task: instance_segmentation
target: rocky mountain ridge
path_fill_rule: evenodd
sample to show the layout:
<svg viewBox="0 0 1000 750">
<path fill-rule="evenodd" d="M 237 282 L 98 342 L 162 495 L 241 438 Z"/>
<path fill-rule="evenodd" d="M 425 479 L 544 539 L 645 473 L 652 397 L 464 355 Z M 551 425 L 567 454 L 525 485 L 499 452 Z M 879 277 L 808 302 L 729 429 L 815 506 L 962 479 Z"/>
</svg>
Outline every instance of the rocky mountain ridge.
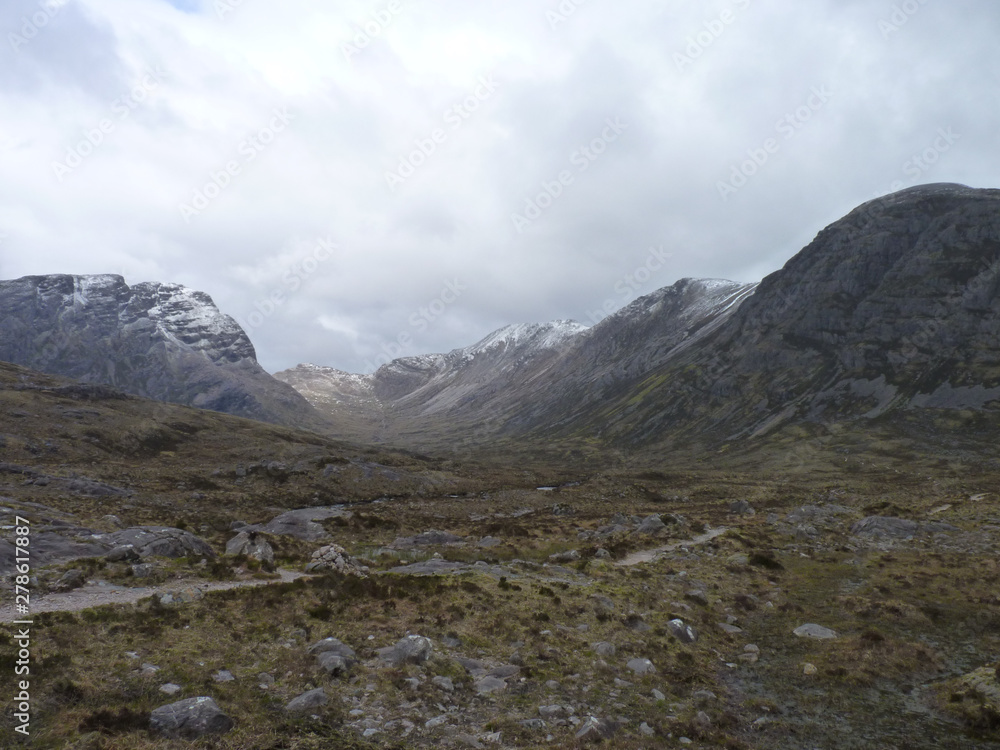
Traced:
<svg viewBox="0 0 1000 750">
<path fill-rule="evenodd" d="M 136 395 L 267 421 L 323 429 L 327 421 L 295 390 L 271 377 L 258 365 L 253 344 L 235 320 L 219 311 L 209 295 L 175 284 L 147 282 L 130 286 L 118 275 L 73 276 L 51 275 L 0 281 L 0 359 L 48 373 L 113 386 Z"/>
</svg>

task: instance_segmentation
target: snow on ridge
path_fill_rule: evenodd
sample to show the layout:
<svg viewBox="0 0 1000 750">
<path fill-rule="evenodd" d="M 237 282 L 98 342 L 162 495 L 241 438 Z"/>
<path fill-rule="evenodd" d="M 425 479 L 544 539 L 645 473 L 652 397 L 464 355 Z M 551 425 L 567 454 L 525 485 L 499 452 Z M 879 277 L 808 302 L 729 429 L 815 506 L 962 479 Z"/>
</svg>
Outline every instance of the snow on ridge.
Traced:
<svg viewBox="0 0 1000 750">
<path fill-rule="evenodd" d="M 547 323 L 532 323 L 507 325 L 491 333 L 478 342 L 470 346 L 454 350 L 453 354 L 472 357 L 502 345 L 517 346 L 531 342 L 536 350 L 546 349 L 555 347 L 572 337 L 587 330 L 586 326 L 571 320 L 558 320 Z"/>
</svg>

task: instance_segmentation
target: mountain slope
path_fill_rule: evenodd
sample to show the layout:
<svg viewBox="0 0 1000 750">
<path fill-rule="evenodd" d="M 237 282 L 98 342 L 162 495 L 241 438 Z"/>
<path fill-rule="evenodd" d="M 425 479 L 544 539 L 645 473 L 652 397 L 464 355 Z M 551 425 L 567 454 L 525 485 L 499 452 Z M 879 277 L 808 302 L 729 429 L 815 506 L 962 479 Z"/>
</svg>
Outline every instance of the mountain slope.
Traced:
<svg viewBox="0 0 1000 750">
<path fill-rule="evenodd" d="M 677 444 L 696 439 L 712 443 L 763 435 L 781 425 L 810 425 L 823 431 L 849 422 L 862 431 L 872 419 L 934 419 L 941 409 L 996 415 L 1000 402 L 1000 191 L 972 189 L 956 185 L 930 185 L 914 188 L 867 203 L 825 229 L 779 271 L 764 279 L 754 294 L 719 328 L 673 358 L 622 397 L 581 415 L 557 434 L 589 432 L 632 445 L 657 442 Z M 539 433 L 553 433 L 538 423 L 532 426 Z"/>
<path fill-rule="evenodd" d="M 0 359 L 52 374 L 116 386 L 132 394 L 276 423 L 291 424 L 317 429 L 325 426 L 325 420 L 293 389 L 269 376 L 257 363 L 254 348 L 246 334 L 231 317 L 221 314 L 208 295 L 174 284 L 144 283 L 128 286 L 120 275 L 85 276 L 49 275 L 0 282 Z"/>
<path fill-rule="evenodd" d="M 552 425 L 629 388 L 662 362 L 678 346 L 692 342 L 718 326 L 752 293 L 755 286 L 719 280 L 684 280 L 639 299 L 589 329 L 574 321 L 513 325 L 502 328 L 473 345 L 446 353 L 396 359 L 370 375 L 355 375 L 307 364 L 276 374 L 277 378 L 296 386 L 316 407 L 337 415 L 349 414 L 357 421 L 381 424 L 375 432 L 380 439 L 416 446 L 453 448 L 457 444 L 472 444 L 512 434 L 539 421 Z"/>
</svg>

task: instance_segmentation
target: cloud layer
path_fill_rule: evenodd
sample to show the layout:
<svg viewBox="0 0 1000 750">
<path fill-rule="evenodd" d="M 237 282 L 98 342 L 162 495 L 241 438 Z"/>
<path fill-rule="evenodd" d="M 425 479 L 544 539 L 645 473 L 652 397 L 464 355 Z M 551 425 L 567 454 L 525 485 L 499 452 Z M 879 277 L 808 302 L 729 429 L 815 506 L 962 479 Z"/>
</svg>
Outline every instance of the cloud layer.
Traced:
<svg viewBox="0 0 1000 750">
<path fill-rule="evenodd" d="M 611 308 L 686 276 L 756 280 L 781 266 L 824 226 L 868 198 L 917 183 L 951 181 L 984 188 L 1000 185 L 997 108 L 999 7 L 987 0 L 780 3 L 775 0 L 725 0 L 697 4 L 660 0 L 473 3 L 423 0 L 348 2 L 233 0 L 7 0 L 0 9 L 0 278 L 47 273 L 121 273 L 129 281 L 176 281 L 207 292 L 249 330 L 263 365 L 272 371 L 307 361 L 363 372 L 392 355 L 446 350 L 468 344 L 505 323 L 571 318 L 590 324 Z"/>
</svg>

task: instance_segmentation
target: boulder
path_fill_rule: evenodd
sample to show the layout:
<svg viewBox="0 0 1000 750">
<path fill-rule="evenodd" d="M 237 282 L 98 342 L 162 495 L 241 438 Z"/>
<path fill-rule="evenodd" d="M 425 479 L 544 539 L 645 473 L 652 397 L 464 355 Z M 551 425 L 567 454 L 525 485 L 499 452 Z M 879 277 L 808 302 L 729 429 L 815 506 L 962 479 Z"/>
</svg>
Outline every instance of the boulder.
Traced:
<svg viewBox="0 0 1000 750">
<path fill-rule="evenodd" d="M 234 725 L 232 719 L 225 715 L 211 697 L 196 697 L 159 707 L 152 711 L 150 719 L 150 730 L 154 733 L 173 739 L 195 740 L 210 734 L 223 734 L 231 730 Z"/>
<path fill-rule="evenodd" d="M 433 642 L 428 638 L 417 635 L 410 635 L 397 642 L 394 646 L 378 649 L 379 658 L 394 666 L 400 666 L 407 663 L 416 664 L 422 664 L 426 662 L 433 652 Z"/>
<path fill-rule="evenodd" d="M 683 643 L 693 643 L 697 641 L 698 637 L 697 631 L 689 625 L 685 624 L 683 620 L 679 619 L 674 619 L 668 622 L 668 628 L 673 636 Z"/>
<path fill-rule="evenodd" d="M 796 628 L 792 633 L 798 637 L 805 637 L 824 640 L 827 639 L 834 639 L 838 637 L 836 631 L 814 623 L 808 623 Z"/>
<path fill-rule="evenodd" d="M 252 532 L 241 531 L 226 544 L 226 555 L 242 555 L 269 564 L 274 564 L 274 550 L 268 542 L 258 536 L 257 532 Z"/>
<path fill-rule="evenodd" d="M 609 721 L 591 716 L 586 719 L 581 725 L 575 736 L 577 740 L 584 742 L 601 742 L 610 738 L 615 734 L 617 727 L 615 724 Z"/>
<path fill-rule="evenodd" d="M 659 533 L 665 529 L 666 525 L 659 514 L 655 514 L 644 518 L 637 528 L 635 533 L 639 534 L 654 535 Z"/>
<path fill-rule="evenodd" d="M 304 693 L 291 700 L 285 707 L 286 712 L 292 714 L 297 714 L 313 712 L 324 706 L 328 703 L 328 698 L 323 688 L 318 688 Z"/>
<path fill-rule="evenodd" d="M 180 529 L 168 527 L 151 527 L 133 527 L 105 535 L 101 538 L 115 547 L 132 546 L 141 558 L 156 556 L 175 558 L 188 556 L 197 557 L 215 558 L 215 553 L 207 542 L 191 533 Z"/>
</svg>

